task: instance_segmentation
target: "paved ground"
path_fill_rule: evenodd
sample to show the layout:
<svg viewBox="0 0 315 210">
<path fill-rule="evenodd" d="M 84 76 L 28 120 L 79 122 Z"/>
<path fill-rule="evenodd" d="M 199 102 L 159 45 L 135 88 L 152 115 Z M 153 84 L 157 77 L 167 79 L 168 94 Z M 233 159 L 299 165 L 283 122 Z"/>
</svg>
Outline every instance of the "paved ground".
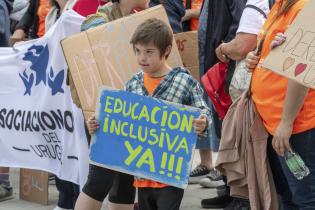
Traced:
<svg viewBox="0 0 315 210">
<path fill-rule="evenodd" d="M 24 201 L 19 200 L 19 169 L 12 169 L 11 172 L 11 179 L 14 189 L 14 200 L 5 201 L 0 203 L 0 210 L 53 210 L 57 202 L 58 193 L 54 185 L 49 185 L 49 205 L 45 206 Z M 184 198 L 182 203 L 181 210 L 198 210 L 202 209 L 200 205 L 201 199 L 205 198 L 214 197 L 216 194 L 214 189 L 206 189 L 202 188 L 198 185 L 189 185 L 188 189 L 185 192 Z M 198 161 L 198 156 L 194 161 L 194 166 Z M 106 205 L 102 205 L 104 206 L 102 210 L 106 210 Z"/>
</svg>

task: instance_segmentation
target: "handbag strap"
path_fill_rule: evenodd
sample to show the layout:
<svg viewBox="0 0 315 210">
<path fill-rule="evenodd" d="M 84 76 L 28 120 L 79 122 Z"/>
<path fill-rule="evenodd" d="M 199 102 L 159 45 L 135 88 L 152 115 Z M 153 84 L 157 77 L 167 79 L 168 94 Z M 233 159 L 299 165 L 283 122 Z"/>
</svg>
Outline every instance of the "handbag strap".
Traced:
<svg viewBox="0 0 315 210">
<path fill-rule="evenodd" d="M 244 9 L 249 8 L 253 9 L 257 11 L 263 15 L 266 20 L 267 16 L 267 15 L 263 10 L 256 6 L 254 5 L 248 4 L 244 7 L 246 8 Z"/>
<path fill-rule="evenodd" d="M 295 4 L 298 0 L 289 0 L 288 6 L 287 4 L 286 7 L 283 8 L 282 2 L 280 7 L 282 8 L 278 11 L 278 12 L 276 16 L 272 21 L 271 23 L 264 32 L 263 36 L 258 45 L 256 46 L 258 46 L 255 51 L 256 53 L 256 55 L 260 55 L 261 51 L 263 47 L 264 41 L 265 43 L 265 39 L 269 31 L 273 25 L 278 19 L 279 18 L 290 9 L 291 6 Z"/>
<path fill-rule="evenodd" d="M 229 87 L 231 83 L 235 70 L 236 66 L 236 62 L 232 60 L 230 60 L 227 73 L 225 85 L 225 91 L 228 92 L 229 92 Z M 244 9 L 248 8 L 253 9 L 262 14 L 265 19 L 267 18 L 267 15 L 263 10 L 256 6 L 255 5 L 247 4 Z"/>
</svg>

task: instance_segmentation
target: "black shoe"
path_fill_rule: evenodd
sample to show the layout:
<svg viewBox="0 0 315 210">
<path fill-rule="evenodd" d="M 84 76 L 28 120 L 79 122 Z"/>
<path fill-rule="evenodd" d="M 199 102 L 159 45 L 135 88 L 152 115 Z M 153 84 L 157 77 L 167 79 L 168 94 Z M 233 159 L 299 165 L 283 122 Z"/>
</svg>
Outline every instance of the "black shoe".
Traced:
<svg viewBox="0 0 315 210">
<path fill-rule="evenodd" d="M 0 185 L 0 202 L 11 199 L 13 199 L 13 191 L 12 187 L 4 187 Z"/>
<path fill-rule="evenodd" d="M 249 210 L 251 209 L 250 206 L 249 200 L 245 199 L 235 198 L 233 198 L 233 201 L 225 208 L 223 209 L 226 210 Z"/>
<path fill-rule="evenodd" d="M 220 198 L 220 196 L 228 195 L 229 193 L 229 189 L 226 185 L 222 185 L 217 187 L 216 188 L 217 194 Z"/>
<path fill-rule="evenodd" d="M 216 170 L 211 170 L 208 176 L 210 177 L 212 181 L 219 181 L 223 180 L 223 177 L 220 171 Z"/>
<path fill-rule="evenodd" d="M 207 168 L 207 167 L 202 165 L 198 165 L 197 167 L 190 172 L 189 180 L 189 184 L 199 184 L 199 181 L 203 178 L 207 176 L 212 171 Z"/>
<path fill-rule="evenodd" d="M 201 202 L 201 204 L 202 208 L 211 209 L 224 208 L 228 206 L 232 201 L 233 200 L 231 196 L 227 195 L 223 195 L 225 196 L 220 196 L 208 199 L 203 199 Z"/>
</svg>

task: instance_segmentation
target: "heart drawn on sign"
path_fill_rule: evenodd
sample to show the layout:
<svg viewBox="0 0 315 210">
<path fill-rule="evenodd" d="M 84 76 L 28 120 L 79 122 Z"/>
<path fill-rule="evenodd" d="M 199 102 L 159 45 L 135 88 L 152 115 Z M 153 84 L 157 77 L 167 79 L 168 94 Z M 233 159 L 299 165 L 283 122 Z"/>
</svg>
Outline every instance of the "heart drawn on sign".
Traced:
<svg viewBox="0 0 315 210">
<path fill-rule="evenodd" d="M 307 64 L 305 64 L 301 63 L 297 65 L 295 69 L 295 77 L 296 77 L 302 73 L 306 70 Z"/>
<path fill-rule="evenodd" d="M 283 64 L 283 71 L 285 71 L 289 69 L 295 62 L 295 59 L 290 57 L 289 57 L 287 58 L 286 58 Z"/>
</svg>

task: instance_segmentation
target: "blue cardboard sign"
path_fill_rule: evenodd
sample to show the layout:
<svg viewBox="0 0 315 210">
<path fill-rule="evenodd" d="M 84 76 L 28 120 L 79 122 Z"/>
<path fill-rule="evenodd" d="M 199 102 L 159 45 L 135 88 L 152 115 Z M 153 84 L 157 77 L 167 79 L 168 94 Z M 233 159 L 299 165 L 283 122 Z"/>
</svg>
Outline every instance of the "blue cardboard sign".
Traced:
<svg viewBox="0 0 315 210">
<path fill-rule="evenodd" d="M 197 136 L 192 125 L 193 120 L 201 114 L 186 107 L 168 103 L 150 97 L 146 97 L 124 91 L 110 90 L 103 90 L 99 98 L 99 107 L 97 117 L 100 126 L 93 138 L 91 147 L 90 156 L 91 163 L 103 167 L 163 183 L 181 188 L 187 187 L 190 168 L 193 151 L 196 143 Z"/>
</svg>

